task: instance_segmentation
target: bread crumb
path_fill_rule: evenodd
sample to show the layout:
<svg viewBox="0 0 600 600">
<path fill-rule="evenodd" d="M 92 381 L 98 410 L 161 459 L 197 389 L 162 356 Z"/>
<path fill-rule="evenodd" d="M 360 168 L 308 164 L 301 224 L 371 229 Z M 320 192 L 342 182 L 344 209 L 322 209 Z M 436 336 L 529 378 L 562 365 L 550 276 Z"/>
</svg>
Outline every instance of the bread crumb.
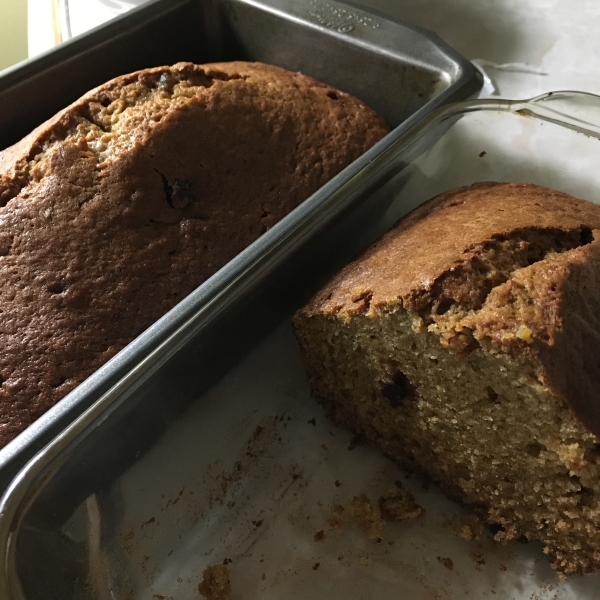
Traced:
<svg viewBox="0 0 600 600">
<path fill-rule="evenodd" d="M 140 528 L 142 529 L 146 526 L 150 524 L 155 523 L 156 521 L 155 517 L 151 517 L 151 518 L 146 521 L 145 521 L 142 523 Z"/>
<path fill-rule="evenodd" d="M 518 531 L 515 526 L 510 526 L 505 530 L 501 530 L 496 533 L 493 539 L 498 542 L 505 543 L 509 542 L 520 537 L 520 533 Z"/>
<path fill-rule="evenodd" d="M 567 579 L 567 576 L 561 572 L 558 572 L 558 574 L 559 582 L 562 584 L 566 583 Z"/>
<path fill-rule="evenodd" d="M 324 531 L 325 530 L 318 530 L 314 535 L 314 541 L 317 542 L 323 541 L 326 537 Z"/>
<path fill-rule="evenodd" d="M 476 515 L 472 514 L 464 518 L 461 524 L 459 535 L 462 538 L 469 541 L 479 541 L 484 529 L 484 523 Z"/>
<path fill-rule="evenodd" d="M 203 571 L 203 580 L 198 586 L 198 590 L 201 595 L 208 600 L 230 600 L 231 589 L 228 568 L 222 564 L 216 565 L 210 565 Z"/>
<path fill-rule="evenodd" d="M 473 561 L 477 570 L 480 571 L 482 566 L 486 564 L 485 558 L 483 554 L 483 552 L 474 552 L 470 554 Z"/>
<path fill-rule="evenodd" d="M 379 506 L 382 518 L 386 521 L 395 522 L 412 522 L 422 517 L 424 513 L 424 509 L 417 504 L 413 496 L 408 492 L 403 493 L 396 489 L 394 489 L 379 498 Z"/>
<path fill-rule="evenodd" d="M 376 539 L 381 538 L 384 523 L 380 510 L 372 505 L 365 494 L 352 497 L 345 507 L 338 504 L 334 506 L 333 513 L 327 521 L 328 525 L 333 529 L 340 530 L 345 523 L 355 523 L 365 535 L 371 539 Z"/>
</svg>

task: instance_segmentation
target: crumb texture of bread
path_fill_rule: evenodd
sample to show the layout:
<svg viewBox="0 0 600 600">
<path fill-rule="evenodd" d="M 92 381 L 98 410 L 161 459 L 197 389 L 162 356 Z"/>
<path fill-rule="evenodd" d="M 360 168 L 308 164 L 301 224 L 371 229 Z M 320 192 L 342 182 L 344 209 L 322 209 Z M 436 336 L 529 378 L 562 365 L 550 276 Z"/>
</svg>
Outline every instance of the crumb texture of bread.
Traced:
<svg viewBox="0 0 600 600">
<path fill-rule="evenodd" d="M 208 566 L 203 573 L 203 579 L 198 586 L 198 593 L 207 600 L 230 600 L 231 594 L 231 588 L 229 574 L 227 567 L 222 564 Z"/>
<path fill-rule="evenodd" d="M 600 240 L 600 206 L 534 185 L 482 183 L 443 194 L 427 202 L 396 224 L 383 238 L 336 275 L 293 318 L 313 396 L 323 403 L 333 418 L 377 445 L 385 454 L 403 466 L 425 472 L 452 498 L 467 504 L 482 520 L 501 527 L 495 538 L 503 542 L 523 536 L 541 541 L 555 568 L 564 574 L 600 571 L 600 352 Z"/>
<path fill-rule="evenodd" d="M 384 523 L 380 509 L 372 505 L 368 497 L 364 493 L 351 498 L 345 506 L 338 504 L 334 505 L 331 516 L 328 518 L 327 523 L 330 528 L 336 530 L 340 529 L 345 525 L 351 523 L 357 525 L 360 530 L 370 539 L 378 539 L 382 538 Z"/>
<path fill-rule="evenodd" d="M 387 125 L 360 101 L 301 74 L 257 63 L 234 62 L 204 65 L 181 63 L 122 76 L 96 88 L 12 147 L 0 152 L 0 345 L 0 446 L 5 444 L 258 237 L 386 134 Z"/>
<path fill-rule="evenodd" d="M 417 503 L 412 495 L 408 492 L 402 492 L 396 489 L 392 489 L 380 497 L 379 502 L 379 507 L 381 512 L 382 518 L 386 521 L 399 523 L 416 521 L 424 515 L 424 509 Z"/>
</svg>

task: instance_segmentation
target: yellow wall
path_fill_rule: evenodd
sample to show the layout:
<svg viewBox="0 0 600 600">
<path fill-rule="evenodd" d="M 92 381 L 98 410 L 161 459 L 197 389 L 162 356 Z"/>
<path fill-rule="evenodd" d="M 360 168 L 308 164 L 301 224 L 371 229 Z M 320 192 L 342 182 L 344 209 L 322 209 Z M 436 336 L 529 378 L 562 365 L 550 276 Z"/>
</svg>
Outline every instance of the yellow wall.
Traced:
<svg viewBox="0 0 600 600">
<path fill-rule="evenodd" d="M 8 67 L 18 62 L 27 58 L 28 49 L 27 40 L 27 0 L 0 0 L 0 70 Z"/>
</svg>

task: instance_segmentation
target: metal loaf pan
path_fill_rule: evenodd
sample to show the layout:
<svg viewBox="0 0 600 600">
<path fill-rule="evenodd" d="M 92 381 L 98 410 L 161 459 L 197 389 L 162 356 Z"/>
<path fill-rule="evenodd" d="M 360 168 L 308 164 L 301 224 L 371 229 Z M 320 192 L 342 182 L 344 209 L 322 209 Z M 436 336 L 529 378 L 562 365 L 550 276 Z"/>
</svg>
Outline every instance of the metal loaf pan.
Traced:
<svg viewBox="0 0 600 600">
<path fill-rule="evenodd" d="M 312 201 L 292 221 L 311 211 L 321 211 L 333 194 L 343 190 L 339 211 L 364 183 L 363 169 L 376 156 L 384 152 L 398 135 L 440 104 L 473 94 L 480 86 L 480 78 L 475 68 L 431 33 L 336 1 L 304 0 L 156 0 L 104 26 L 98 28 L 39 57 L 8 70 L 0 76 L 0 149 L 26 135 L 31 129 L 88 90 L 114 76 L 137 69 L 184 60 L 198 63 L 236 59 L 263 61 L 308 74 L 360 97 L 397 129 L 381 143 L 312 197 Z M 36 452 L 142 359 L 146 354 L 191 317 L 197 309 L 233 281 L 260 253 L 277 248 L 287 223 L 269 233 L 234 266 L 228 267 L 156 324 L 4 448 L 0 452 L 0 490 L 5 489 L 13 476 Z"/>
<path fill-rule="evenodd" d="M 232 578 L 232 599 L 321 598 L 340 600 L 367 598 L 487 598 L 596 600 L 600 575 L 572 578 L 560 585 L 538 543 L 498 545 L 486 531 L 477 543 L 459 538 L 466 514 L 432 487 L 427 491 L 372 448 L 352 443 L 352 436 L 329 421 L 309 395 L 289 321 L 291 313 L 327 274 L 388 228 L 399 217 L 436 193 L 480 180 L 530 181 L 598 202 L 600 198 L 600 97 L 560 91 L 528 101 L 481 100 L 443 107 L 378 152 L 341 187 L 327 186 L 325 199 L 312 198 L 278 226 L 274 241 L 262 238 L 214 278 L 205 301 L 180 326 L 36 456 L 17 476 L 0 502 L 0 597 L 7 600 L 196 598 L 205 566 L 226 562 Z M 418 522 L 386 525 L 379 543 L 356 530 L 337 531 L 327 525 L 333 505 L 365 492 L 373 502 L 399 480 L 425 509 L 425 517 Z"/>
</svg>

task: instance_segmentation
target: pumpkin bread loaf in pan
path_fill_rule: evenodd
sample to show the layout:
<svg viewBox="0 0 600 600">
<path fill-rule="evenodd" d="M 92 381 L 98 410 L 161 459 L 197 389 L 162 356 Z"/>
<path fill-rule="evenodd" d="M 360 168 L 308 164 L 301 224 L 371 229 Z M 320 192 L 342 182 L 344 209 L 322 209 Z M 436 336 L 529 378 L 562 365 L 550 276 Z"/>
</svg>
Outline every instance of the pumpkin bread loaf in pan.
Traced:
<svg viewBox="0 0 600 600">
<path fill-rule="evenodd" d="M 400 464 L 431 476 L 450 497 L 460 500 L 498 530 L 496 539 L 506 541 L 523 536 L 541 541 L 555 568 L 565 574 L 600 571 L 600 206 L 535 185 L 483 183 L 442 194 L 414 210 L 356 260 L 344 268 L 295 315 L 294 322 L 313 396 L 324 404 L 334 419 L 365 437 Z"/>
<path fill-rule="evenodd" d="M 372 111 L 355 98 L 301 74 L 258 63 L 235 62 L 205 65 L 182 63 L 121 76 L 93 90 L 14 145 L 0 153 L 0 384 L 0 446 L 4 445 L 259 236 L 386 134 L 389 127 Z"/>
</svg>

